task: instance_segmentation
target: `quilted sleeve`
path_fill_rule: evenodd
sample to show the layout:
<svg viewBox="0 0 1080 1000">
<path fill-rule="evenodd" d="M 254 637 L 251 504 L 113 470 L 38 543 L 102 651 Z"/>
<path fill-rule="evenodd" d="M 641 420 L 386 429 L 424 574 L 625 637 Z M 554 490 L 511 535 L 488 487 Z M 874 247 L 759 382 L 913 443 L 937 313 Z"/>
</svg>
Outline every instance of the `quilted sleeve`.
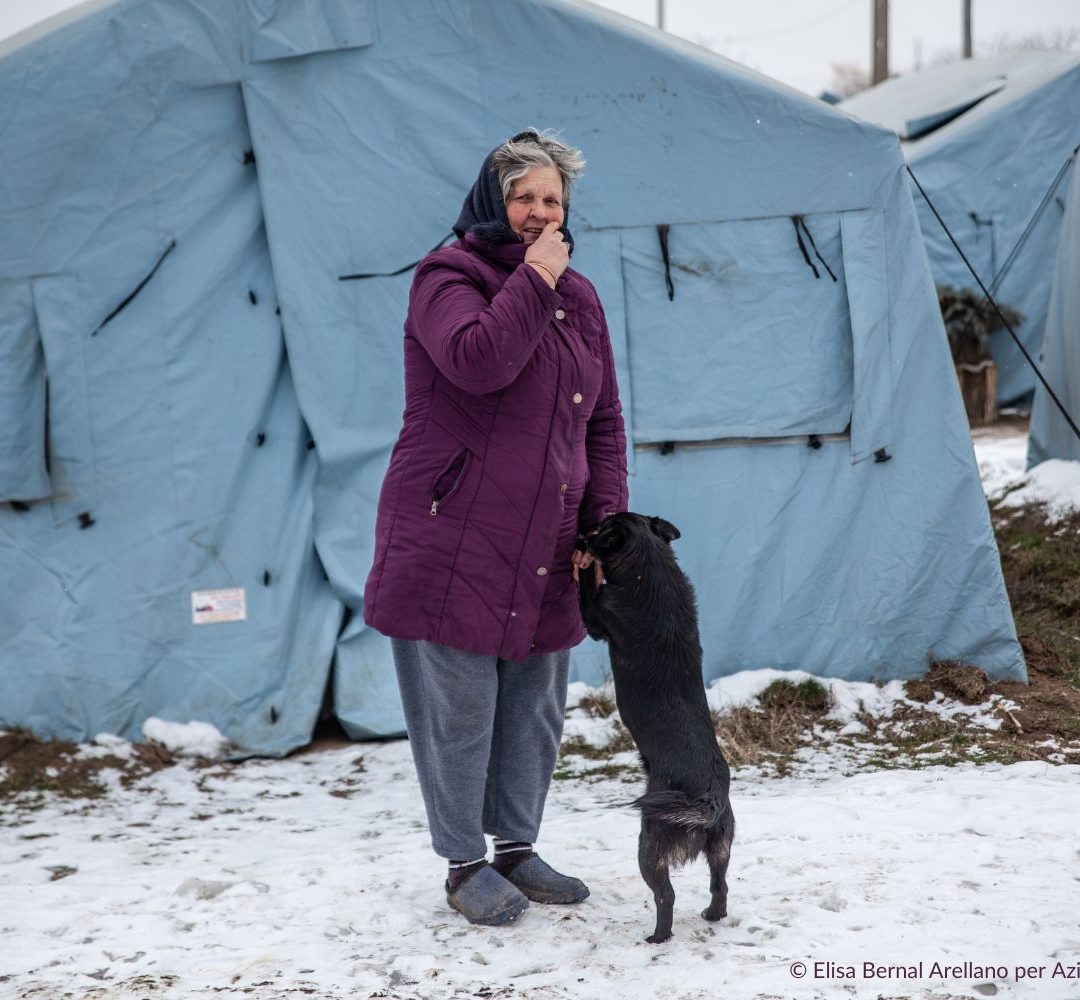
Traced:
<svg viewBox="0 0 1080 1000">
<path fill-rule="evenodd" d="M 408 330 L 422 345 L 438 369 L 453 384 L 467 392 L 478 395 L 495 392 L 509 385 L 525 367 L 562 299 L 530 266 L 519 265 L 489 302 L 484 293 L 482 279 L 468 272 L 466 264 L 448 256 L 432 256 L 419 267 L 410 294 Z"/>
<path fill-rule="evenodd" d="M 626 442 L 621 403 L 619 399 L 613 355 L 606 320 L 601 309 L 601 345 L 604 367 L 600 394 L 588 424 L 586 436 L 586 451 L 589 474 L 589 479 L 579 512 L 579 529 L 584 532 L 596 526 L 610 513 L 626 511 L 628 500 Z"/>
</svg>

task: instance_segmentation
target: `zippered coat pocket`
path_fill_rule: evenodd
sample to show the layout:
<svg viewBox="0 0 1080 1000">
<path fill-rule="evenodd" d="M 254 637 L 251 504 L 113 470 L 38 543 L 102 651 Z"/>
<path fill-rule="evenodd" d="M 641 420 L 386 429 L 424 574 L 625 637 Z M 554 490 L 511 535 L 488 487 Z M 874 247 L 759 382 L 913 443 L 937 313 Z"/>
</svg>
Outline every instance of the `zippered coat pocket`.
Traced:
<svg viewBox="0 0 1080 1000">
<path fill-rule="evenodd" d="M 437 516 L 440 507 L 450 500 L 458 490 L 465 476 L 471 455 L 469 448 L 461 447 L 432 483 L 429 499 L 431 516 Z"/>
</svg>

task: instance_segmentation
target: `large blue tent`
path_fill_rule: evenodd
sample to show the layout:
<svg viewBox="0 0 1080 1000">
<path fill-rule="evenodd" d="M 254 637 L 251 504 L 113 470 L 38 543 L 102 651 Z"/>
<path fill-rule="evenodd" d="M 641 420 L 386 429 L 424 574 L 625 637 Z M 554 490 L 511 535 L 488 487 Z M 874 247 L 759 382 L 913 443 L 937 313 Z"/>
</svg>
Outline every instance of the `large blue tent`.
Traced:
<svg viewBox="0 0 1080 1000">
<path fill-rule="evenodd" d="M 485 151 L 525 125 L 556 126 L 590 158 L 574 199 L 575 265 L 596 283 L 612 332 L 631 447 L 632 507 L 670 518 L 684 534 L 677 551 L 698 589 L 707 678 L 760 666 L 877 680 L 922 674 L 931 656 L 975 663 L 996 677 L 1024 678 L 1024 668 L 897 139 L 728 61 L 586 4 L 541 0 L 119 0 L 82 7 L 67 22 L 10 43 L 0 58 L 0 228 L 0 669 L 0 723 L 76 739 L 107 730 L 136 738 L 146 716 L 212 722 L 244 750 L 281 754 L 307 741 L 331 676 L 334 710 L 353 737 L 391 735 L 403 729 L 387 642 L 361 624 L 362 589 L 372 554 L 374 504 L 403 408 L 402 331 L 411 264 L 445 237 Z M 595 682 L 604 675 L 605 649 L 589 642 L 574 653 L 575 676 Z"/>
<path fill-rule="evenodd" d="M 1080 149 L 1073 156 L 1067 184 L 1061 228 L 1049 300 L 1043 349 L 1043 369 L 1050 386 L 1075 423 L 1080 424 Z M 1029 468 L 1049 459 L 1080 461 L 1080 441 L 1042 384 L 1036 387 L 1029 429 L 1027 463 Z"/>
<path fill-rule="evenodd" d="M 889 80 L 840 104 L 841 109 L 892 129 L 900 136 L 907 162 L 989 290 L 1025 317 L 1016 331 L 1028 352 L 1037 359 L 1042 346 L 1053 263 L 1062 218 L 1064 165 L 1080 140 L 1080 53 L 1020 51 L 987 58 L 954 62 Z M 938 284 L 978 289 L 975 281 L 926 203 L 917 195 L 916 202 L 933 274 Z M 997 366 L 999 403 L 1028 405 L 1037 378 L 1008 333 L 1003 328 L 992 336 L 992 351 Z"/>
</svg>

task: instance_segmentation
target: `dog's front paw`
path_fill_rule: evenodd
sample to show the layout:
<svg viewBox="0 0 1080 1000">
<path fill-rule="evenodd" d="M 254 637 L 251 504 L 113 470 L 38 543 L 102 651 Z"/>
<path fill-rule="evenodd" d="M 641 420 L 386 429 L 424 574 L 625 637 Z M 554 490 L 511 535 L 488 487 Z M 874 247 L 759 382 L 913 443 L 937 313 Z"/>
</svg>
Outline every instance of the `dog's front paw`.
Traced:
<svg viewBox="0 0 1080 1000">
<path fill-rule="evenodd" d="M 594 625 L 590 625 L 589 623 L 585 623 L 586 631 L 589 637 L 597 641 L 604 641 L 608 639 L 607 635 Z"/>
</svg>

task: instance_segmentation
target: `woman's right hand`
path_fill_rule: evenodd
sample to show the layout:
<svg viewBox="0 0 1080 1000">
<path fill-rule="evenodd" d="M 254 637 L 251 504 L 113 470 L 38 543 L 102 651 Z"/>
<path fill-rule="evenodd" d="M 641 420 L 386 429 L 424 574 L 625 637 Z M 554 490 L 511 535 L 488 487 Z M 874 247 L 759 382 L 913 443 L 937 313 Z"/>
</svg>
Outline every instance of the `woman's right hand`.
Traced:
<svg viewBox="0 0 1080 1000">
<path fill-rule="evenodd" d="M 587 569 L 590 565 L 594 568 L 593 583 L 595 589 L 599 589 L 604 581 L 602 565 L 591 553 L 576 548 L 572 554 L 572 574 L 575 582 L 580 582 L 579 571 Z"/>
<path fill-rule="evenodd" d="M 542 233 L 527 248 L 524 259 L 527 264 L 536 263 L 549 270 L 556 280 L 563 274 L 569 263 L 568 247 L 559 230 L 559 222 L 552 221 L 546 224 Z"/>
</svg>

